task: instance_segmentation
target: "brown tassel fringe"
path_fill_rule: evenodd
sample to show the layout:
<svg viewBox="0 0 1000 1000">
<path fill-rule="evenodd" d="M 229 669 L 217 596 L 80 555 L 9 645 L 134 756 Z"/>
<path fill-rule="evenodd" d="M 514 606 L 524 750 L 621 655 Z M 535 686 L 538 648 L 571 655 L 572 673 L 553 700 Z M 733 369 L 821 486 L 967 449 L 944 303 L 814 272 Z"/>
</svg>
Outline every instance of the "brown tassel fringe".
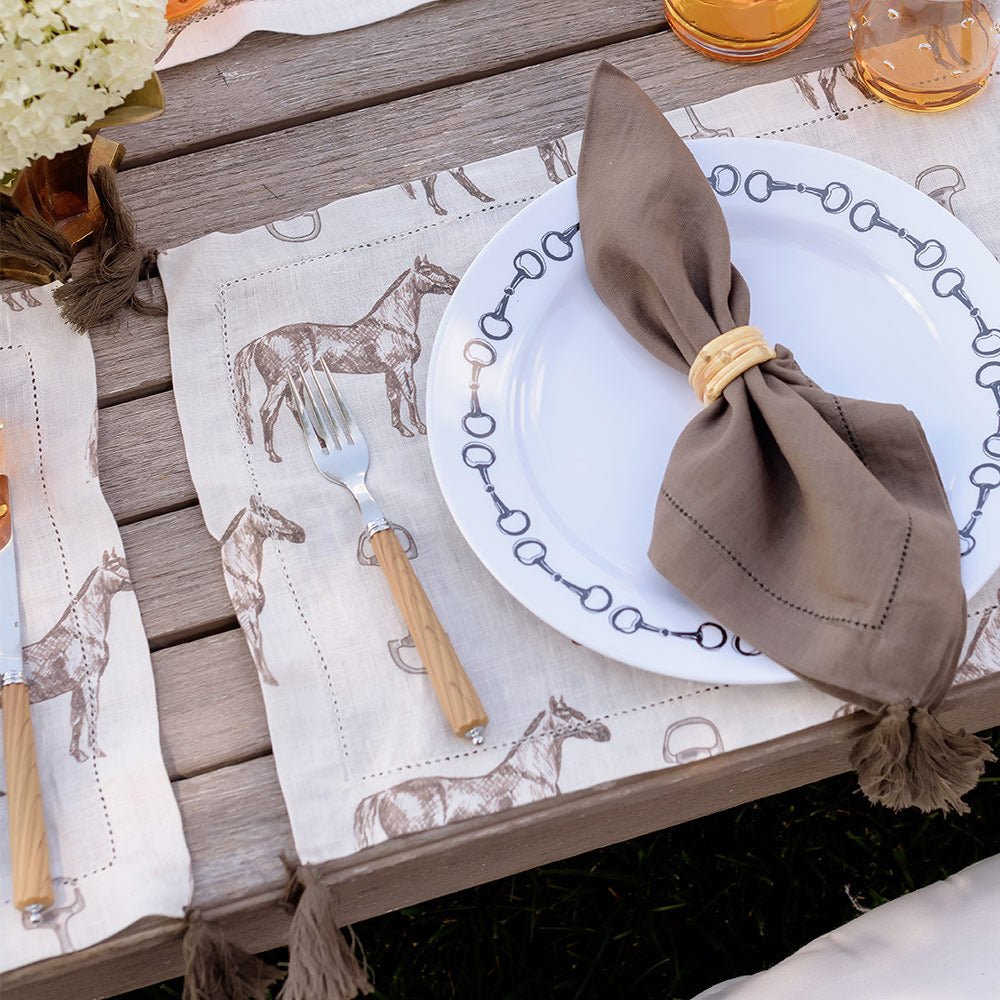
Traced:
<svg viewBox="0 0 1000 1000">
<path fill-rule="evenodd" d="M 69 276 L 70 268 L 74 254 L 70 243 L 60 232 L 43 221 L 34 219 L 8 209 L 0 212 L 0 221 L 2 257 L 13 265 L 24 264 L 29 269 L 49 272 L 49 280 L 66 280 Z"/>
<path fill-rule="evenodd" d="M 896 810 L 912 806 L 926 812 L 940 809 L 944 812 L 968 813 L 969 809 L 961 797 L 975 786 L 987 763 L 997 760 L 990 747 L 976 735 L 946 730 L 933 714 L 924 708 L 896 704 L 883 707 L 877 715 L 868 714 L 867 726 L 851 751 L 850 763 L 857 772 L 860 787 L 869 800 Z"/>
<path fill-rule="evenodd" d="M 310 866 L 301 866 L 291 871 L 289 885 L 286 895 L 286 904 L 295 906 L 289 937 L 289 968 L 287 977 L 279 995 L 279 1000 L 346 1000 L 374 992 L 369 980 L 369 970 L 362 954 L 360 963 L 355 953 L 360 948 L 352 928 L 346 928 L 349 941 L 339 929 L 336 912 L 336 899 L 332 889 L 323 884 L 317 872 Z"/>
<path fill-rule="evenodd" d="M 115 171 L 108 167 L 101 167 L 93 173 L 92 180 L 105 217 L 104 223 L 95 235 L 94 258 L 91 269 L 55 291 L 54 295 L 67 322 L 82 332 L 110 319 L 120 310 L 127 307 L 146 315 L 165 315 L 166 309 L 162 303 L 138 296 L 139 281 L 151 278 L 158 251 L 137 244 L 133 218 L 121 198 L 117 188 Z"/>
<path fill-rule="evenodd" d="M 281 977 L 281 971 L 227 941 L 219 928 L 205 922 L 197 911 L 190 911 L 187 920 L 187 928 L 183 942 L 185 973 L 183 1000 L 267 1000 L 269 986 Z"/>
</svg>

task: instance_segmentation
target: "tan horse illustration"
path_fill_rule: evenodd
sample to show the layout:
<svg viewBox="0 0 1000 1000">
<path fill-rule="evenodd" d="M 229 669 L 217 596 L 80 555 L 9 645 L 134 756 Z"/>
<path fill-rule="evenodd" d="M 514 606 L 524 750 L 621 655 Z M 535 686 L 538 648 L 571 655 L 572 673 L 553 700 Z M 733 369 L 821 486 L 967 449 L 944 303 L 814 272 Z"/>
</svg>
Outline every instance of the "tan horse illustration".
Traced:
<svg viewBox="0 0 1000 1000">
<path fill-rule="evenodd" d="M 853 63 L 843 63 L 820 71 L 817 76 L 820 89 L 830 111 L 839 120 L 846 120 L 848 115 L 839 105 L 835 92 L 838 76 L 842 76 L 846 81 L 855 87 L 865 99 L 872 99 L 861 82 Z M 820 101 L 809 75 L 794 75 L 793 80 L 801 96 L 815 110 L 820 110 Z"/>
<path fill-rule="evenodd" d="M 565 178 L 573 176 L 576 172 L 569 157 L 566 145 L 562 138 L 557 138 L 540 143 L 536 148 L 545 168 L 548 177 L 553 184 L 559 184 L 564 178 L 560 176 L 559 167 L 563 170 Z"/>
<path fill-rule="evenodd" d="M 99 478 L 98 446 L 99 416 L 98 407 L 95 407 L 87 439 L 85 457 L 89 478 L 94 479 Z"/>
<path fill-rule="evenodd" d="M 407 780 L 362 799 L 356 809 L 354 827 L 356 844 L 359 849 L 374 844 L 379 826 L 388 838 L 438 827 L 453 821 L 497 812 L 560 794 L 559 781 L 562 762 L 562 745 L 567 738 L 585 739 L 603 743 L 610 740 L 612 734 L 604 723 L 589 719 L 581 712 L 567 705 L 564 699 L 551 697 L 547 707 L 534 718 L 519 741 L 499 765 L 484 775 L 469 777 L 420 777 Z"/>
<path fill-rule="evenodd" d="M 33 295 L 30 289 L 22 289 L 17 292 L 7 290 L 3 290 L 0 294 L 5 305 L 13 311 L 18 312 L 23 311 L 26 304 L 29 308 L 40 306 L 41 302 Z"/>
<path fill-rule="evenodd" d="M 220 540 L 223 571 L 230 597 L 239 622 L 244 631 L 253 660 L 262 682 L 272 685 L 279 684 L 267 667 L 264 659 L 259 619 L 266 602 L 266 595 L 260 580 L 265 542 L 269 539 L 302 543 L 305 539 L 305 532 L 303 528 L 253 496 L 248 507 L 240 510 L 234 517 Z"/>
<path fill-rule="evenodd" d="M 414 429 L 422 435 L 427 430 L 419 415 L 414 369 L 422 348 L 417 332 L 424 294 L 451 294 L 457 286 L 458 278 L 423 257 L 417 257 L 412 267 L 398 276 L 365 316 L 351 324 L 296 323 L 277 328 L 248 343 L 235 357 L 234 368 L 241 420 L 249 443 L 253 443 L 253 427 L 250 370 L 254 365 L 266 384 L 266 396 L 259 410 L 265 448 L 272 462 L 281 462 L 273 443 L 274 427 L 283 403 L 289 405 L 287 376 L 300 366 L 311 367 L 322 359 L 333 373 L 384 374 L 392 424 L 404 438 L 414 434 L 401 420 L 401 403 L 405 400 Z"/>
<path fill-rule="evenodd" d="M 78 762 L 88 760 L 87 755 L 80 747 L 83 725 L 86 720 L 89 749 L 96 758 L 105 756 L 97 744 L 100 682 L 109 660 L 110 650 L 107 638 L 110 622 L 111 604 L 115 594 L 132 589 L 125 560 L 112 550 L 104 553 L 101 565 L 91 572 L 59 620 L 42 639 L 24 648 L 23 657 L 30 681 L 31 700 L 38 703 L 70 693 L 71 740 L 70 753 Z"/>
<path fill-rule="evenodd" d="M 448 171 L 452 178 L 467 192 L 481 202 L 487 203 L 495 202 L 494 198 L 483 192 L 467 175 L 463 166 Z M 447 215 L 449 211 L 438 203 L 435 191 L 438 172 L 420 179 L 428 206 L 438 215 Z M 416 200 L 417 196 L 412 182 L 404 182 L 401 186 L 409 198 Z"/>
</svg>

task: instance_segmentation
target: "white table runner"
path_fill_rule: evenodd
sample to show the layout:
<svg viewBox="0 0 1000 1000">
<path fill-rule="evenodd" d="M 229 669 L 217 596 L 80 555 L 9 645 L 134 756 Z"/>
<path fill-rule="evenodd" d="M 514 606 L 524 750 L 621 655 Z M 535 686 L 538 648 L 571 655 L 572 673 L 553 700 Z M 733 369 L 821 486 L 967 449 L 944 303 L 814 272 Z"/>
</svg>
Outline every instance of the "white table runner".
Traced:
<svg viewBox="0 0 1000 1000">
<path fill-rule="evenodd" d="M 11 484 L 23 637 L 56 898 L 41 927 L 28 928 L 12 902 L 6 797 L 0 797 L 0 972 L 95 944 L 148 915 L 180 917 L 192 894 L 190 863 L 178 809 L 161 756 L 152 664 L 119 533 L 98 483 L 96 385 L 91 342 L 64 324 L 48 287 L 3 293 L 0 305 L 0 404 Z"/>
<path fill-rule="evenodd" d="M 175 391 L 190 465 L 208 529 L 221 543 L 229 588 L 260 672 L 278 772 L 300 857 L 307 863 L 342 857 L 385 838 L 757 743 L 830 719 L 843 706 L 802 683 L 766 688 L 699 686 L 633 670 L 577 646 L 517 605 L 478 562 L 456 529 L 436 484 L 421 423 L 427 360 L 446 297 L 446 275 L 460 276 L 486 241 L 526 203 L 575 171 L 578 135 L 336 202 L 318 211 L 237 235 L 212 234 L 159 257 L 170 306 L 169 322 Z M 350 496 L 318 477 L 288 410 L 267 403 L 268 373 L 260 339 L 289 323 L 340 324 L 345 343 L 375 346 L 378 330 L 393 327 L 413 336 L 417 411 L 392 420 L 405 391 L 394 372 L 337 376 L 375 456 L 369 483 L 390 518 L 403 527 L 416 568 L 492 717 L 485 745 L 476 749 L 450 735 L 362 532 Z M 1000 178 L 1000 88 L 956 112 L 928 118 L 903 114 L 864 97 L 844 66 L 672 112 L 669 119 L 687 136 L 768 136 L 823 146 L 871 162 L 922 188 L 961 217 L 995 252 L 1000 249 L 1000 210 L 994 194 Z M 970 609 L 972 626 L 986 624 L 962 677 L 976 676 L 1000 667 L 1000 624 L 993 619 L 998 576 Z M 274 462 L 265 449 L 262 418 L 273 425 Z"/>
<path fill-rule="evenodd" d="M 167 43 L 156 64 L 157 71 L 217 54 L 231 48 L 252 32 L 261 31 L 303 35 L 316 35 L 336 32 L 387 19 L 433 0 L 210 0 L 190 14 L 168 22 Z"/>
</svg>

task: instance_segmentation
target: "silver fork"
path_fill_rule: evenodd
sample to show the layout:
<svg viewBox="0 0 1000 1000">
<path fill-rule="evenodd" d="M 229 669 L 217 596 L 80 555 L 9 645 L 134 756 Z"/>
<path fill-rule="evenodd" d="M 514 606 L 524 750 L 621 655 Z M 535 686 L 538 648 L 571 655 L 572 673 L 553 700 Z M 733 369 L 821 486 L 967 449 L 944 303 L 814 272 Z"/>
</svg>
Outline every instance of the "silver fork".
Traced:
<svg viewBox="0 0 1000 1000">
<path fill-rule="evenodd" d="M 454 733 L 481 745 L 488 718 L 480 700 L 408 559 L 395 533 L 367 487 L 366 477 L 370 462 L 369 450 L 363 434 L 347 407 L 325 362 L 320 360 L 319 366 L 326 380 L 321 379 L 318 370 L 299 368 L 301 391 L 290 373 L 288 381 L 293 407 L 316 467 L 329 480 L 349 490 L 356 501 L 373 549 L 433 686 L 440 704 Z M 329 389 L 332 405 L 323 384 L 324 380 Z"/>
</svg>

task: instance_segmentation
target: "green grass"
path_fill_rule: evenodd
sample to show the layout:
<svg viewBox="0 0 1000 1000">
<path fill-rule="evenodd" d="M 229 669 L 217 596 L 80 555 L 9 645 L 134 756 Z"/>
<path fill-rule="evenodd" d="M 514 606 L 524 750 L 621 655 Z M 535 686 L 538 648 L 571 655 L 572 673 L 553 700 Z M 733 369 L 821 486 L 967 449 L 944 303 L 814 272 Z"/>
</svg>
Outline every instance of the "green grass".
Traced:
<svg viewBox="0 0 1000 1000">
<path fill-rule="evenodd" d="M 688 998 L 717 981 L 770 966 L 813 938 L 856 916 L 856 906 L 873 907 L 937 880 L 1000 851 L 1000 767 L 995 765 L 969 798 L 972 815 L 957 818 L 908 812 L 897 814 L 871 805 L 857 792 L 854 777 L 845 775 L 355 925 L 372 968 L 377 997 L 392 1000 L 459 997 L 463 1000 L 516 1000 L 523 998 Z M 168 1000 L 181 997 L 179 981 L 127 994 L 129 1000 Z M 999 728 L 988 735 L 1000 757 Z M 280 965 L 288 956 L 280 950 L 267 956 Z"/>
</svg>

